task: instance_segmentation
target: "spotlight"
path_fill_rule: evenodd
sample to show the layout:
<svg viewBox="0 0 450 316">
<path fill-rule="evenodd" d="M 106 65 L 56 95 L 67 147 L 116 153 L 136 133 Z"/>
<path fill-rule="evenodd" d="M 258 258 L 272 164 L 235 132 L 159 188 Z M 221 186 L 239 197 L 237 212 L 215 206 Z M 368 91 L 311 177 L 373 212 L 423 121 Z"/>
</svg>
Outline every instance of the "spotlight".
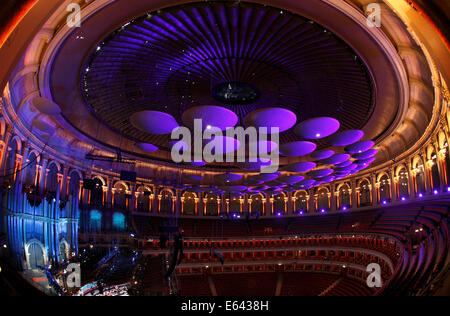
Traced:
<svg viewBox="0 0 450 316">
<path fill-rule="evenodd" d="M 406 197 L 402 197 L 401 199 L 402 201 L 406 201 Z"/>
<path fill-rule="evenodd" d="M 343 211 L 347 211 L 348 209 L 345 205 L 343 208 Z"/>
<path fill-rule="evenodd" d="M 387 205 L 388 204 L 387 201 L 383 201 L 382 203 L 383 205 Z"/>
<path fill-rule="evenodd" d="M 302 211 L 300 211 L 299 214 L 302 215 L 305 213 Z"/>
<path fill-rule="evenodd" d="M 418 198 L 423 198 L 425 196 L 421 193 L 420 192 L 418 196 L 420 197 Z"/>
<path fill-rule="evenodd" d="M 439 193 L 439 191 L 438 190 L 434 190 L 433 193 L 434 195 L 438 195 Z"/>
<path fill-rule="evenodd" d="M 278 212 L 277 215 L 279 217 L 283 216 L 282 215 L 282 213 Z"/>
<path fill-rule="evenodd" d="M 447 192 L 450 192 L 450 187 L 448 187 L 447 190 Z"/>
<path fill-rule="evenodd" d="M 322 209 L 321 212 L 322 214 L 325 213 L 325 209 Z"/>
</svg>

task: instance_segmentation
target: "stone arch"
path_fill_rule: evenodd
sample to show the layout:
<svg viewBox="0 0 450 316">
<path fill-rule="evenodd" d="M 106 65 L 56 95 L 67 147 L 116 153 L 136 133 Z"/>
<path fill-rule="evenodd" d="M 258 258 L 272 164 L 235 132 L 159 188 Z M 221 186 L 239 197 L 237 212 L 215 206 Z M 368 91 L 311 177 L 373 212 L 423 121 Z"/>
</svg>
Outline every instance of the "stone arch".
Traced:
<svg viewBox="0 0 450 316">
<path fill-rule="evenodd" d="M 196 193 L 192 192 L 185 191 L 182 196 L 183 198 L 183 214 L 188 215 L 195 215 L 196 211 L 196 199 L 198 198 Z"/>
<path fill-rule="evenodd" d="M 65 262 L 69 260 L 70 258 L 70 245 L 64 238 L 60 240 L 59 247 L 59 254 L 60 260 L 61 262 Z"/>
<path fill-rule="evenodd" d="M 44 244 L 40 241 L 36 239 L 31 239 L 33 240 L 28 241 L 25 247 L 26 261 L 28 269 L 33 270 L 39 269 L 42 270 L 48 262 L 47 249 Z"/>
<path fill-rule="evenodd" d="M 305 190 L 301 190 L 296 192 L 295 191 L 294 197 L 296 198 L 295 201 L 295 211 L 302 211 L 304 212 L 308 210 L 308 192 Z"/>
</svg>

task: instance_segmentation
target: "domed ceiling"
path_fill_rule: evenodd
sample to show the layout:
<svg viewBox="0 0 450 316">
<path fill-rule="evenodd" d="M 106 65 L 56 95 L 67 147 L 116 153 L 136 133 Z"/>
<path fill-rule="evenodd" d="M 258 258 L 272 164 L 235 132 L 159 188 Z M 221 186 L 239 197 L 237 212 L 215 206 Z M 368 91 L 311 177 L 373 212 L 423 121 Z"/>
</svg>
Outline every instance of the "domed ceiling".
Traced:
<svg viewBox="0 0 450 316">
<path fill-rule="evenodd" d="M 367 68 L 354 51 L 334 34 L 316 23 L 300 16 L 268 6 L 254 4 L 222 2 L 208 2 L 191 4 L 169 8 L 146 15 L 125 25 L 106 38 L 92 53 L 82 77 L 82 91 L 86 102 L 95 116 L 112 129 L 137 142 L 149 143 L 167 150 L 170 136 L 149 134 L 134 127 L 130 120 L 132 114 L 144 111 L 160 111 L 172 115 L 179 124 L 183 124 L 182 116 L 188 109 L 201 105 L 211 105 L 225 107 L 238 115 L 238 125 L 243 126 L 246 115 L 261 109 L 273 107 L 283 108 L 295 113 L 299 122 L 316 117 L 332 117 L 341 122 L 341 131 L 362 129 L 369 119 L 374 109 L 373 83 Z M 290 130 L 281 134 L 281 144 L 303 140 Z M 327 144 L 324 140 L 316 142 L 319 148 L 324 148 Z"/>
</svg>

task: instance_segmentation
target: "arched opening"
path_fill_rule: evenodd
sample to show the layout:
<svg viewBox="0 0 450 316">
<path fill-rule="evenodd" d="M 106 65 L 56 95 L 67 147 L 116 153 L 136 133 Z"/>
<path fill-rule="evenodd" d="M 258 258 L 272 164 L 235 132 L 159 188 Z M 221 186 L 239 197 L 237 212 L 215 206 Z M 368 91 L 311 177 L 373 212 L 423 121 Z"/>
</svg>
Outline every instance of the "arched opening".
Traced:
<svg viewBox="0 0 450 316">
<path fill-rule="evenodd" d="M 90 204 L 94 206 L 102 206 L 103 204 L 103 184 L 101 180 L 97 178 L 93 179 L 93 188 L 91 189 L 90 200 Z"/>
<path fill-rule="evenodd" d="M 38 158 L 36 154 L 32 152 L 29 156 L 28 161 L 25 172 L 25 177 L 24 182 L 25 186 L 31 187 L 35 187 L 36 183 L 36 174 L 38 162 Z"/>
<path fill-rule="evenodd" d="M 195 203 L 196 196 L 194 193 L 190 192 L 186 192 L 183 196 L 184 199 L 183 204 L 183 214 L 186 215 L 195 215 L 196 207 L 196 201 Z"/>
<path fill-rule="evenodd" d="M 326 188 L 322 188 L 318 190 L 317 212 L 318 211 L 327 210 L 330 208 L 330 203 L 328 194 L 329 192 Z"/>
<path fill-rule="evenodd" d="M 4 171 L 5 176 L 9 179 L 10 179 L 11 183 L 15 180 L 16 164 L 16 160 L 17 156 L 19 153 L 19 145 L 17 141 L 15 140 L 14 139 L 10 145 L 10 149 L 7 153 L 6 163 L 6 167 Z"/>
<path fill-rule="evenodd" d="M 27 259 L 28 265 L 31 270 L 44 270 L 46 264 L 45 255 L 45 251 L 43 247 L 40 243 L 34 242 L 32 242 L 32 243 L 28 245 L 27 254 Z"/>
<path fill-rule="evenodd" d="M 51 193 L 56 194 L 56 193 L 58 186 L 58 169 L 56 165 L 57 164 L 52 163 L 49 167 L 47 174 L 46 181 L 46 191 Z"/>
<path fill-rule="evenodd" d="M 173 193 L 167 190 L 163 190 L 165 191 L 161 192 L 160 209 L 160 213 L 163 214 L 171 214 L 173 211 Z"/>
<path fill-rule="evenodd" d="M 399 173 L 399 179 L 398 183 L 399 197 L 401 199 L 407 198 L 410 196 L 409 187 L 409 181 L 408 174 L 405 168 L 402 168 Z"/>
<path fill-rule="evenodd" d="M 382 203 L 385 201 L 390 201 L 391 197 L 391 191 L 390 186 L 389 179 L 387 175 L 383 175 L 380 179 L 380 202 Z"/>
<path fill-rule="evenodd" d="M 273 208 L 274 214 L 285 214 L 286 212 L 286 197 L 284 193 L 281 193 L 281 194 L 274 196 L 274 201 Z"/>
<path fill-rule="evenodd" d="M 139 212 L 143 212 L 147 213 L 152 211 L 152 207 L 151 198 L 152 193 L 150 189 L 144 186 L 140 186 L 138 189 L 137 206 L 137 211 Z"/>
<path fill-rule="evenodd" d="M 59 250 L 60 258 L 61 262 L 65 262 L 69 260 L 70 254 L 70 248 L 68 245 L 68 243 L 63 240 L 62 240 L 59 245 Z"/>
<path fill-rule="evenodd" d="M 113 214 L 112 223 L 113 231 L 118 232 L 124 232 L 126 229 L 126 219 L 124 214 L 122 213 L 117 212 Z"/>
<path fill-rule="evenodd" d="M 349 208 L 351 205 L 351 198 L 350 189 L 349 185 L 345 184 L 339 188 L 339 207 L 342 208 Z"/>
<path fill-rule="evenodd" d="M 371 193 L 370 184 L 368 180 L 363 180 L 360 184 L 360 200 L 359 207 L 371 206 Z"/>
<path fill-rule="evenodd" d="M 68 189 L 68 196 L 72 196 L 74 198 L 78 198 L 79 193 L 80 177 L 78 173 L 78 172 L 73 171 L 70 175 L 70 179 Z"/>
<path fill-rule="evenodd" d="M 239 214 L 242 212 L 240 199 L 241 201 L 242 197 L 235 195 L 237 196 L 231 196 L 229 200 L 229 206 L 231 215 L 232 214 Z"/>
<path fill-rule="evenodd" d="M 432 186 L 433 190 L 439 190 L 441 186 L 440 178 L 439 173 L 438 160 L 437 155 L 434 151 L 431 155 L 431 165 L 432 163 L 431 170 Z"/>
<path fill-rule="evenodd" d="M 127 202 L 126 198 L 127 188 L 123 183 L 119 182 L 114 185 L 114 204 L 113 202 L 114 208 L 121 209 L 127 209 Z"/>
<path fill-rule="evenodd" d="M 307 193 L 306 191 L 300 191 L 295 194 L 296 201 L 295 199 L 295 211 L 297 212 L 301 212 L 299 211 L 305 212 L 308 210 L 308 206 Z"/>
<path fill-rule="evenodd" d="M 207 194 L 206 199 L 207 199 L 206 206 L 206 215 L 209 216 L 217 216 L 218 214 L 218 201 L 217 203 L 218 198 L 217 195 L 213 194 Z"/>
<path fill-rule="evenodd" d="M 415 185 L 416 193 L 417 195 L 421 194 L 425 194 L 426 189 L 425 180 L 425 169 L 423 161 L 421 158 L 418 158 L 414 167 L 415 175 Z"/>
<path fill-rule="evenodd" d="M 252 200 L 251 207 L 251 211 L 252 215 L 262 215 L 264 210 L 263 207 L 263 196 L 259 194 L 258 195 L 254 195 L 249 198 Z"/>
<path fill-rule="evenodd" d="M 102 215 L 100 211 L 96 210 L 92 210 L 90 213 L 89 220 L 89 231 L 94 232 L 100 232 L 102 228 Z"/>
</svg>

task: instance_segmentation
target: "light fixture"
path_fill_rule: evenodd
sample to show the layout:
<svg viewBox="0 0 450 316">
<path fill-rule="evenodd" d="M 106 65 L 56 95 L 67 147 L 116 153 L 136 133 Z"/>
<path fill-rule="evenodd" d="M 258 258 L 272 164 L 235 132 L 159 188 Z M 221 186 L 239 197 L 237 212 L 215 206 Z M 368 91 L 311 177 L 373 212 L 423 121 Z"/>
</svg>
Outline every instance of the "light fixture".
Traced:
<svg viewBox="0 0 450 316">
<path fill-rule="evenodd" d="M 421 193 L 420 192 L 418 196 L 420 197 L 418 198 L 423 198 L 425 196 Z"/>
<path fill-rule="evenodd" d="M 433 191 L 434 195 L 438 195 L 439 193 L 439 191 L 437 190 L 435 190 Z"/>
</svg>

